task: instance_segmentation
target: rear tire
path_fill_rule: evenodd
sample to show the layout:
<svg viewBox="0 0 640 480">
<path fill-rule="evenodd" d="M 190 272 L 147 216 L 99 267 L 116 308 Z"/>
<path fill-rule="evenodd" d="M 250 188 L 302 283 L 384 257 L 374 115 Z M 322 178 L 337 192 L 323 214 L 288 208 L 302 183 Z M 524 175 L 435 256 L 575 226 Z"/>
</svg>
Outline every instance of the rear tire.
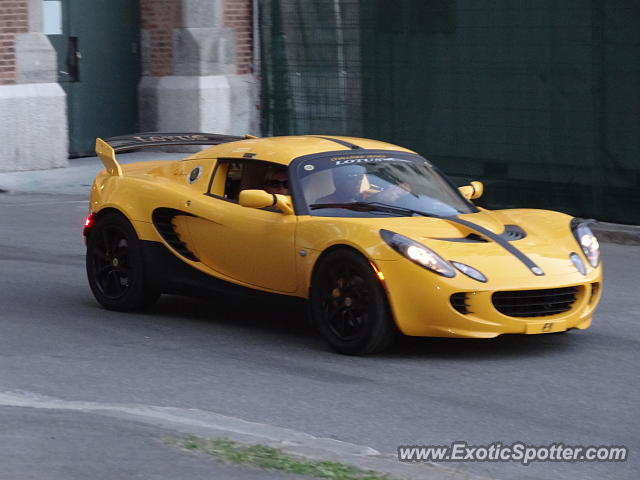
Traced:
<svg viewBox="0 0 640 480">
<path fill-rule="evenodd" d="M 313 276 L 310 297 L 310 305 L 312 318 L 317 329 L 333 349 L 340 353 L 350 355 L 364 355 L 383 351 L 392 343 L 398 332 L 392 318 L 385 291 L 368 261 L 361 255 L 353 250 L 340 248 L 332 251 L 321 258 Z"/>
<path fill-rule="evenodd" d="M 89 230 L 87 237 L 86 270 L 90 287 L 97 301 L 108 310 L 127 311 L 148 307 L 158 299 L 159 294 L 152 286 L 145 272 L 141 242 L 129 221 L 123 215 L 113 212 L 97 218 L 95 225 Z"/>
</svg>

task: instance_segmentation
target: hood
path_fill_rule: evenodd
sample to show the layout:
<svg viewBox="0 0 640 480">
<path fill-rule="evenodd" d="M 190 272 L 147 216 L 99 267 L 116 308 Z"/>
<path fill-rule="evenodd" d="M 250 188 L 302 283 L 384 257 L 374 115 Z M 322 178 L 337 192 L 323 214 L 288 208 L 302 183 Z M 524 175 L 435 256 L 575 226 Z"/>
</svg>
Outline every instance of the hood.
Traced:
<svg viewBox="0 0 640 480">
<path fill-rule="evenodd" d="M 417 241 L 432 249 L 446 260 L 462 262 L 480 270 L 488 276 L 498 269 L 502 270 L 506 269 L 511 277 L 531 278 L 538 266 L 545 276 L 574 274 L 578 273 L 569 256 L 573 251 L 579 254 L 580 250 L 570 230 L 571 217 L 562 213 L 540 210 L 529 210 L 520 209 L 494 211 L 482 210 L 476 213 L 462 215 L 458 217 L 465 225 L 444 219 L 421 217 L 405 217 L 384 219 L 384 228 L 395 232 Z M 500 238 L 488 241 L 482 233 L 483 228 Z"/>
</svg>

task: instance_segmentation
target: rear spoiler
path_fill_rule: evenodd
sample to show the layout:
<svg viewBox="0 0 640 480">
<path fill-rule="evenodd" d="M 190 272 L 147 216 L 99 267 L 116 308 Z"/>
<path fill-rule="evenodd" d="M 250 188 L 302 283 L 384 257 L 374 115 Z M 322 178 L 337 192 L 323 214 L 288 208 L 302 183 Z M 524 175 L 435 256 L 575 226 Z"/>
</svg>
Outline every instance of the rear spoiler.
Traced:
<svg viewBox="0 0 640 480">
<path fill-rule="evenodd" d="M 116 176 L 122 176 L 122 169 L 115 157 L 116 152 L 127 151 L 150 147 L 165 146 L 188 145 L 217 145 L 255 137 L 251 135 L 239 136 L 235 136 L 206 133 L 176 133 L 149 132 L 129 135 L 112 137 L 105 140 L 97 137 L 95 150 L 98 156 L 101 160 L 110 174 Z"/>
</svg>

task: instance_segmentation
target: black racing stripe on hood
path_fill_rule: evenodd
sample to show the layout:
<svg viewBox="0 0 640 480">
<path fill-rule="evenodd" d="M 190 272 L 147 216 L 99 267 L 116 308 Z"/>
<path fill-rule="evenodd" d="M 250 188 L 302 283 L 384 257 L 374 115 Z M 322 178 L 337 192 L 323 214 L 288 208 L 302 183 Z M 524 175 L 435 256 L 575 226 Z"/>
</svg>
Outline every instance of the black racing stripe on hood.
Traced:
<svg viewBox="0 0 640 480">
<path fill-rule="evenodd" d="M 517 258 L 519 260 L 535 275 L 539 276 L 545 274 L 540 267 L 528 257 L 506 240 L 500 236 L 483 227 L 472 222 L 455 217 L 439 217 L 451 221 L 460 224 L 475 231 L 485 237 L 495 242 Z"/>
</svg>

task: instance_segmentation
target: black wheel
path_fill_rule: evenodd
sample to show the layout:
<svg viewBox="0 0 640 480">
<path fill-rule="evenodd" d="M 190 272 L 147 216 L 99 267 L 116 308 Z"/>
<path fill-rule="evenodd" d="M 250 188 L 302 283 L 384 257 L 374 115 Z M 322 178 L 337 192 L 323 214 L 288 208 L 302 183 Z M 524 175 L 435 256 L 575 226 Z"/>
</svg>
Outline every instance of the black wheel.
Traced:
<svg viewBox="0 0 640 480">
<path fill-rule="evenodd" d="M 156 301 L 159 295 L 152 287 L 146 277 L 144 266 L 141 242 L 132 226 L 124 216 L 116 213 L 108 213 L 98 218 L 95 224 L 88 233 L 87 243 L 86 266 L 89 284 L 97 301 L 107 309 L 123 311 L 139 309 L 150 305 Z"/>
<path fill-rule="evenodd" d="M 385 292 L 368 261 L 357 252 L 347 249 L 336 249 L 326 255 L 317 267 L 312 280 L 310 306 L 312 318 L 317 328 L 332 348 L 341 353 L 351 355 L 358 355 L 379 352 L 387 348 L 398 333 L 391 316 Z"/>
</svg>

